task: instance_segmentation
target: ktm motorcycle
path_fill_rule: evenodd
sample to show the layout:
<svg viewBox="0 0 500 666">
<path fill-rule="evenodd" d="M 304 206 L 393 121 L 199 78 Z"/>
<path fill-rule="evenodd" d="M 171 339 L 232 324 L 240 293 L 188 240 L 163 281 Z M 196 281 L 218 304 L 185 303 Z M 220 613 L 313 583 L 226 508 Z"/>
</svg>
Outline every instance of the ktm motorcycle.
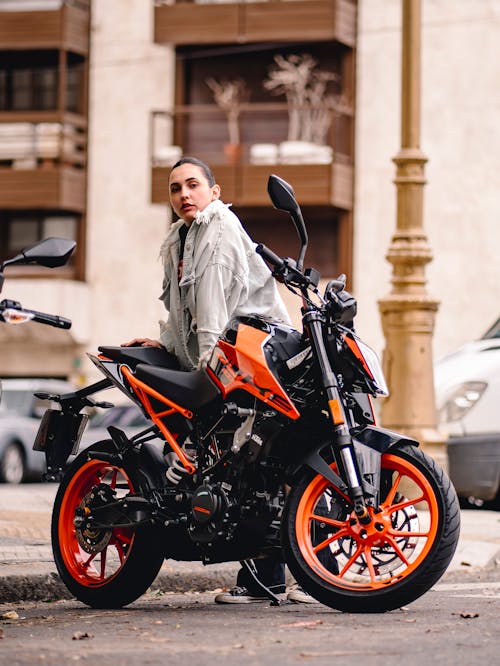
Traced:
<svg viewBox="0 0 500 666">
<path fill-rule="evenodd" d="M 289 212 L 302 242 L 297 261 L 280 257 L 262 244 L 255 249 L 272 268 L 274 276 L 302 299 L 303 332 L 261 316 L 234 317 L 225 327 L 205 368 L 187 373 L 167 366 L 171 357 L 162 349 L 137 347 L 101 347 L 91 358 L 106 378 L 71 394 L 44 397 L 60 402 L 60 408 L 46 412 L 34 447 L 46 452 L 49 478 L 62 474 L 52 516 L 52 551 L 61 578 L 75 598 L 92 607 L 119 607 L 133 602 L 151 586 L 165 558 L 213 563 L 239 559 L 274 604 L 280 602 L 257 578 L 253 560 L 265 556 L 285 560 L 297 582 L 320 603 L 347 612 L 380 612 L 395 609 L 420 597 L 443 575 L 454 554 L 459 534 L 459 504 L 447 475 L 410 438 L 376 426 L 370 398 L 388 394 L 378 358 L 353 330 L 356 301 L 345 289 L 345 275 L 329 282 L 323 295 L 318 292 L 319 272 L 302 268 L 308 234 L 291 186 L 276 176 L 270 176 L 268 190 L 274 207 Z M 110 438 L 87 448 L 62 472 L 69 456 L 76 453 L 85 418 L 82 409 L 88 405 L 110 406 L 89 396 L 111 386 L 120 388 L 147 416 L 152 426 L 130 438 L 118 428 L 108 427 Z M 150 441 L 159 437 L 166 443 L 163 453 Z"/>
</svg>

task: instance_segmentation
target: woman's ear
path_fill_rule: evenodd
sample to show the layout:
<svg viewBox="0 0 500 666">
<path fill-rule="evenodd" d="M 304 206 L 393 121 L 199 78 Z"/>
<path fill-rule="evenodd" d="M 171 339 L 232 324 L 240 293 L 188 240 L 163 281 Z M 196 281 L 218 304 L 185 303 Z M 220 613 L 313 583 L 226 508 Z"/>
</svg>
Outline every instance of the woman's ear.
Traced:
<svg viewBox="0 0 500 666">
<path fill-rule="evenodd" d="M 220 198 L 221 190 L 220 186 L 217 184 L 215 184 L 212 188 L 212 201 Z"/>
</svg>

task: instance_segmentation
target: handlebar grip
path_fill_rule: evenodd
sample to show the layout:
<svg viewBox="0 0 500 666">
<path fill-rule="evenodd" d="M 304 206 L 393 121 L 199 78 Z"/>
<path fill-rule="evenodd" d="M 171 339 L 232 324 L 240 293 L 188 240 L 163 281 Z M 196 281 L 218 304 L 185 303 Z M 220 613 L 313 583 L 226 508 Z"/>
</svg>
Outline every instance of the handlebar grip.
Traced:
<svg viewBox="0 0 500 666">
<path fill-rule="evenodd" d="M 281 269 L 285 264 L 284 260 L 263 244 L 259 243 L 256 247 L 256 252 L 263 257 L 264 260 L 273 265 L 275 269 Z"/>
<path fill-rule="evenodd" d="M 29 312 L 34 315 L 32 320 L 40 323 L 64 329 L 70 329 L 72 325 L 71 320 L 65 318 L 60 316 L 30 310 Z"/>
</svg>

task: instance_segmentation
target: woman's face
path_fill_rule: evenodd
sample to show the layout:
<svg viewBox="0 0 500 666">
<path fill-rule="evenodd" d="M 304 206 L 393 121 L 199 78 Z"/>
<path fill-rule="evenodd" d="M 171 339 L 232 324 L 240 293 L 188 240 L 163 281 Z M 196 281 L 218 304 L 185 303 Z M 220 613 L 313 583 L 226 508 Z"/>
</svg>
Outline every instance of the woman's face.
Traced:
<svg viewBox="0 0 500 666">
<path fill-rule="evenodd" d="M 219 198 L 220 192 L 220 188 L 218 185 L 210 186 L 208 181 L 203 171 L 199 166 L 189 163 L 185 163 L 172 170 L 169 180 L 170 201 L 173 209 L 177 215 L 185 221 L 188 226 L 190 225 L 198 211 L 202 211 L 212 201 Z"/>
</svg>

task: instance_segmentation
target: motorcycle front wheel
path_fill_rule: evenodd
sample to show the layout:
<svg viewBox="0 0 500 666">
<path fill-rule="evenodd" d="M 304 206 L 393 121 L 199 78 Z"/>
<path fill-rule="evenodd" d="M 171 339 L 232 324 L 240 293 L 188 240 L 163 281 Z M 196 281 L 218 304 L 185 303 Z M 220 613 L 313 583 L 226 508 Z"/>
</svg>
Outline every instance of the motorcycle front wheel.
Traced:
<svg viewBox="0 0 500 666">
<path fill-rule="evenodd" d="M 163 551 L 157 528 L 149 524 L 141 525 L 133 529 L 129 527 L 99 528 L 79 527 L 75 517 L 82 517 L 98 499 L 98 493 L 105 500 L 113 501 L 135 492 L 138 487 L 138 470 L 132 465 L 117 466 L 99 459 L 89 459 L 85 453 L 77 457 L 67 470 L 59 487 L 54 503 L 51 531 L 54 560 L 62 580 L 70 592 L 80 601 L 94 608 L 118 608 L 133 602 L 145 592 L 156 578 L 163 561 Z M 92 446 L 92 450 L 112 450 L 111 442 L 103 442 Z"/>
<path fill-rule="evenodd" d="M 445 572 L 453 556 L 458 542 L 460 523 L 459 503 L 453 486 L 444 471 L 428 456 L 417 448 L 405 445 L 382 454 L 381 499 L 378 510 L 369 509 L 372 519 L 370 525 L 362 525 L 356 520 L 351 501 L 341 490 L 319 474 L 306 469 L 289 492 L 282 522 L 282 539 L 286 562 L 298 583 L 317 600 L 326 605 L 345 612 L 370 613 L 390 611 L 414 601 L 432 587 Z M 332 461 L 331 466 L 335 471 L 337 466 Z"/>
</svg>

